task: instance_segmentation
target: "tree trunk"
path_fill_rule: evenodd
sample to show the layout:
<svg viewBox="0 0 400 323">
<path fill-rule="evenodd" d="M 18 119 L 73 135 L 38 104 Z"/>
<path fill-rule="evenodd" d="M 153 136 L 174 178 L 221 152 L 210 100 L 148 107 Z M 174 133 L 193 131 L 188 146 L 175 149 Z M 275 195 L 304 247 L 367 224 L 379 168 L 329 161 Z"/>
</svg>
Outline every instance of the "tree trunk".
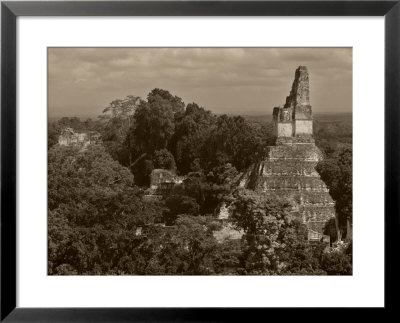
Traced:
<svg viewBox="0 0 400 323">
<path fill-rule="evenodd" d="M 144 153 L 138 157 L 131 165 L 130 163 L 130 168 L 132 168 L 134 166 L 136 166 L 134 165 L 148 154 L 146 153 Z"/>
<path fill-rule="evenodd" d="M 132 163 L 132 158 L 131 143 L 131 137 L 129 133 L 128 135 L 128 143 L 129 159 L 129 165 L 133 164 Z"/>
<path fill-rule="evenodd" d="M 337 234 L 337 241 L 341 241 L 341 232 L 339 228 L 339 224 L 338 217 L 336 214 L 335 218 L 335 222 Z"/>
<path fill-rule="evenodd" d="M 349 218 L 347 220 L 347 227 L 346 240 L 348 241 L 352 240 L 352 228 Z"/>
</svg>

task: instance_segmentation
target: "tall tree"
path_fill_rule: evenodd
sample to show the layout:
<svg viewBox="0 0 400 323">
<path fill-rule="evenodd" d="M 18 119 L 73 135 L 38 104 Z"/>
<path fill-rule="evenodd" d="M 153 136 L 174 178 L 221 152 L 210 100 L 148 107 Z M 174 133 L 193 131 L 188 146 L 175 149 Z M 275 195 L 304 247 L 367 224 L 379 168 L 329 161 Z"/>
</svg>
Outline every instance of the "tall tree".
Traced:
<svg viewBox="0 0 400 323">
<path fill-rule="evenodd" d="M 176 167 L 175 161 L 174 157 L 171 152 L 170 153 L 167 149 L 163 149 L 154 152 L 153 161 L 154 168 L 160 168 L 175 171 Z"/>
<path fill-rule="evenodd" d="M 156 151 L 160 151 L 167 148 L 171 138 L 175 130 L 175 114 L 183 113 L 184 104 L 181 99 L 176 96 L 172 96 L 168 91 L 158 89 L 154 89 L 149 94 L 146 101 L 141 101 L 134 115 L 134 122 L 130 129 L 129 137 L 135 145 L 128 148 L 134 157 L 129 165 L 132 170 L 139 185 L 148 185 L 149 181 L 148 178 L 149 173 L 143 176 L 144 170 L 149 169 L 149 165 L 151 164 L 150 168 L 154 167 L 153 162 L 154 155 Z"/>
<path fill-rule="evenodd" d="M 133 124 L 133 116 L 140 102 L 140 97 L 129 95 L 124 99 L 117 99 L 113 101 L 103 110 L 103 114 L 99 118 L 103 125 L 102 134 L 102 139 L 110 154 L 116 159 L 120 160 L 126 165 L 130 165 L 132 161 L 132 154 L 131 149 L 132 141 L 129 135 L 129 130 Z M 125 144 L 127 148 L 123 147 Z"/>
<path fill-rule="evenodd" d="M 234 195 L 234 200 L 232 206 L 232 219 L 237 228 L 244 230 L 244 237 L 245 241 L 243 259 L 243 266 L 246 270 L 248 274 L 269 274 L 278 273 L 284 265 L 279 258 L 278 252 L 284 248 L 280 232 L 284 226 L 288 226 L 293 219 L 288 211 L 287 205 L 267 200 L 263 197 L 250 190 L 237 190 Z"/>
<path fill-rule="evenodd" d="M 145 202 L 142 198 L 142 192 L 133 183 L 133 177 L 129 169 L 122 166 L 109 155 L 101 145 L 90 145 L 85 149 L 73 146 L 55 146 L 48 152 L 48 199 L 49 217 L 48 221 L 49 257 L 49 272 L 57 274 L 70 274 L 74 272 L 79 274 L 109 273 L 112 268 L 118 267 L 120 257 L 131 254 L 136 242 L 135 233 L 136 228 L 157 221 L 163 215 L 160 206 L 156 203 Z"/>
<path fill-rule="evenodd" d="M 155 151 L 167 148 L 168 143 L 174 132 L 174 111 L 170 102 L 157 95 L 156 97 L 152 98 L 151 103 L 142 101 L 134 116 L 135 124 L 132 130 L 134 140 L 137 149 L 142 153 L 152 154 Z"/>
<path fill-rule="evenodd" d="M 319 265 L 319 259 L 322 249 L 314 250 L 307 240 L 307 228 L 297 220 L 290 212 L 290 206 L 286 201 L 270 200 L 252 191 L 240 189 L 234 193 L 234 199 L 232 204 L 232 219 L 237 228 L 244 230 L 244 240 L 243 253 L 241 258 L 242 266 L 246 271 L 247 274 L 291 274 L 295 273 L 310 274 L 324 274 Z"/>
<path fill-rule="evenodd" d="M 335 207 L 338 216 L 339 226 L 342 232 L 346 232 L 352 223 L 352 148 L 348 146 L 340 150 L 334 156 L 323 161 L 317 165 L 317 169 L 323 181 L 327 184 L 330 194 L 336 203 Z M 350 239 L 351 232 L 349 232 L 349 237 Z"/>
<path fill-rule="evenodd" d="M 230 117 L 226 115 L 222 115 L 217 118 L 216 125 L 210 132 L 206 142 L 203 147 L 202 156 L 204 170 L 210 170 L 215 167 L 223 164 L 230 163 L 239 171 L 243 171 L 253 162 L 264 155 L 265 143 L 262 136 L 258 136 L 258 130 L 247 122 L 242 116 Z"/>
<path fill-rule="evenodd" d="M 183 113 L 177 113 L 175 116 L 175 130 L 172 140 L 171 138 L 170 149 L 174 155 L 176 160 L 178 171 L 183 174 L 185 174 L 191 171 L 198 171 L 193 166 L 197 159 L 200 163 L 201 151 L 215 123 L 216 117 L 210 112 L 199 106 L 195 103 L 189 103 Z"/>
<path fill-rule="evenodd" d="M 172 95 L 169 91 L 157 88 L 155 88 L 148 94 L 147 99 L 148 103 L 151 105 L 159 105 L 160 103 L 167 109 L 171 109 L 174 114 L 177 113 L 183 112 L 185 105 L 181 98 L 177 96 Z"/>
<path fill-rule="evenodd" d="M 178 219 L 175 226 L 163 229 L 153 227 L 149 233 L 150 239 L 141 247 L 142 253 L 148 256 L 144 270 L 144 274 L 157 275 L 161 274 L 178 275 L 201 275 L 213 273 L 212 259 L 212 255 L 216 247 L 216 241 L 208 224 L 209 219 L 204 217 L 180 216 Z"/>
</svg>

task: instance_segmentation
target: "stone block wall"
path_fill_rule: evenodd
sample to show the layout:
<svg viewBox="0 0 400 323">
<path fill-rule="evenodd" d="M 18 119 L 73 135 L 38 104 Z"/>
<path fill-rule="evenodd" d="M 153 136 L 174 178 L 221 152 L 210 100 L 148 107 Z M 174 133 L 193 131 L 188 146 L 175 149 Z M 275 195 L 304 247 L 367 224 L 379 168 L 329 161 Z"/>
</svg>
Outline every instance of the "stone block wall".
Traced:
<svg viewBox="0 0 400 323">
<path fill-rule="evenodd" d="M 61 131 L 61 133 L 58 139 L 58 144 L 62 146 L 78 145 L 85 149 L 88 145 L 97 143 L 101 142 L 101 136 L 99 132 L 93 131 L 79 133 L 74 131 L 72 128 L 66 128 Z"/>
<path fill-rule="evenodd" d="M 175 184 L 175 175 L 172 171 L 164 169 L 154 169 L 151 174 L 150 177 L 150 188 L 154 190 L 159 188 L 164 184 L 171 184 L 171 185 Z"/>
<path fill-rule="evenodd" d="M 289 137 L 293 136 L 293 123 L 291 122 L 278 122 L 280 123 L 276 123 L 275 130 L 275 135 L 278 137 Z"/>
<path fill-rule="evenodd" d="M 306 175 L 294 175 L 292 176 L 288 175 L 284 176 L 280 175 L 268 175 L 270 176 L 260 177 L 257 182 L 256 190 L 261 193 L 266 192 L 270 190 L 299 190 L 324 192 L 328 192 L 326 186 L 323 181 L 316 177 L 309 177 Z"/>
<path fill-rule="evenodd" d="M 305 135 L 313 135 L 312 110 L 309 100 L 309 78 L 307 68 L 304 66 L 300 66 L 295 73 L 295 79 L 292 85 L 292 88 L 289 95 L 286 99 L 285 104 L 279 107 L 274 108 L 273 113 L 273 121 L 276 129 L 275 134 L 276 138 L 283 137 L 293 137 Z"/>
<path fill-rule="evenodd" d="M 294 131 L 296 135 L 312 135 L 313 133 L 313 121 L 311 120 L 295 120 L 295 126 Z"/>
<path fill-rule="evenodd" d="M 320 161 L 323 157 L 323 155 L 319 148 L 313 143 L 284 143 L 282 144 L 278 144 L 275 146 L 271 146 L 267 148 L 268 154 L 268 158 L 271 160 L 279 160 L 279 162 L 292 160 L 295 161 L 312 161 L 316 162 Z"/>
<path fill-rule="evenodd" d="M 259 164 L 261 175 L 266 176 L 273 176 L 271 175 L 280 176 L 285 176 L 289 175 L 298 176 L 304 175 L 305 176 L 319 176 L 315 168 L 318 162 L 310 161 L 306 161 L 293 159 L 291 160 L 281 160 L 280 163 L 272 162 L 265 162 Z"/>
</svg>

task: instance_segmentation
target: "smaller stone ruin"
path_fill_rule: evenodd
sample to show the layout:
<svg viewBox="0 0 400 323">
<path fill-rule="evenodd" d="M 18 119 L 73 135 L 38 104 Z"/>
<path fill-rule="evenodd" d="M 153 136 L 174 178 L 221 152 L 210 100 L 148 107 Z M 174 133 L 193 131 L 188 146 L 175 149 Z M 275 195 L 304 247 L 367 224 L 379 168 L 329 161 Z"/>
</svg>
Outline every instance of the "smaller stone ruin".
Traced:
<svg viewBox="0 0 400 323">
<path fill-rule="evenodd" d="M 174 171 L 165 169 L 154 169 L 151 174 L 150 177 L 150 189 L 153 191 L 166 192 L 172 189 L 175 185 L 179 185 L 182 184 L 185 178 L 181 176 L 177 176 Z"/>
<path fill-rule="evenodd" d="M 240 240 L 244 234 L 244 231 L 236 228 L 232 223 L 230 218 L 231 214 L 231 207 L 224 202 L 222 202 L 219 208 L 217 217 L 218 221 L 222 224 L 221 229 L 214 231 L 213 235 L 215 239 L 216 239 L 218 243 L 222 243 L 228 240 Z"/>
<path fill-rule="evenodd" d="M 60 135 L 58 140 L 58 144 L 62 146 L 79 145 L 83 147 L 85 147 L 90 144 L 97 143 L 100 141 L 100 135 L 99 133 L 94 131 L 79 133 L 74 131 L 72 128 L 68 127 L 68 128 L 63 129 Z"/>
</svg>

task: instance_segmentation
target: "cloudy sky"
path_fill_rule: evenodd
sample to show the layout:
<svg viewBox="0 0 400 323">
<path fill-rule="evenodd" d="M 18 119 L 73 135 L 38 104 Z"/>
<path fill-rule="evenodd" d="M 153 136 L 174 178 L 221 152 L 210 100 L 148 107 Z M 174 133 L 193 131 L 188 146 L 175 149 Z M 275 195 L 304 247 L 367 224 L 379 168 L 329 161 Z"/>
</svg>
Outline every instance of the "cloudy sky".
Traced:
<svg viewBox="0 0 400 323">
<path fill-rule="evenodd" d="M 352 112 L 352 52 L 351 48 L 50 48 L 48 52 L 49 117 L 76 116 L 84 118 L 100 115 L 102 111 L 112 100 L 125 98 L 128 94 L 145 98 L 153 88 L 163 88 L 182 98 L 185 103 L 195 102 L 207 109 L 217 113 L 259 115 L 271 114 L 273 107 L 283 104 L 293 82 L 295 69 L 300 65 L 307 65 L 310 76 L 310 99 L 314 113 Z"/>
</svg>

